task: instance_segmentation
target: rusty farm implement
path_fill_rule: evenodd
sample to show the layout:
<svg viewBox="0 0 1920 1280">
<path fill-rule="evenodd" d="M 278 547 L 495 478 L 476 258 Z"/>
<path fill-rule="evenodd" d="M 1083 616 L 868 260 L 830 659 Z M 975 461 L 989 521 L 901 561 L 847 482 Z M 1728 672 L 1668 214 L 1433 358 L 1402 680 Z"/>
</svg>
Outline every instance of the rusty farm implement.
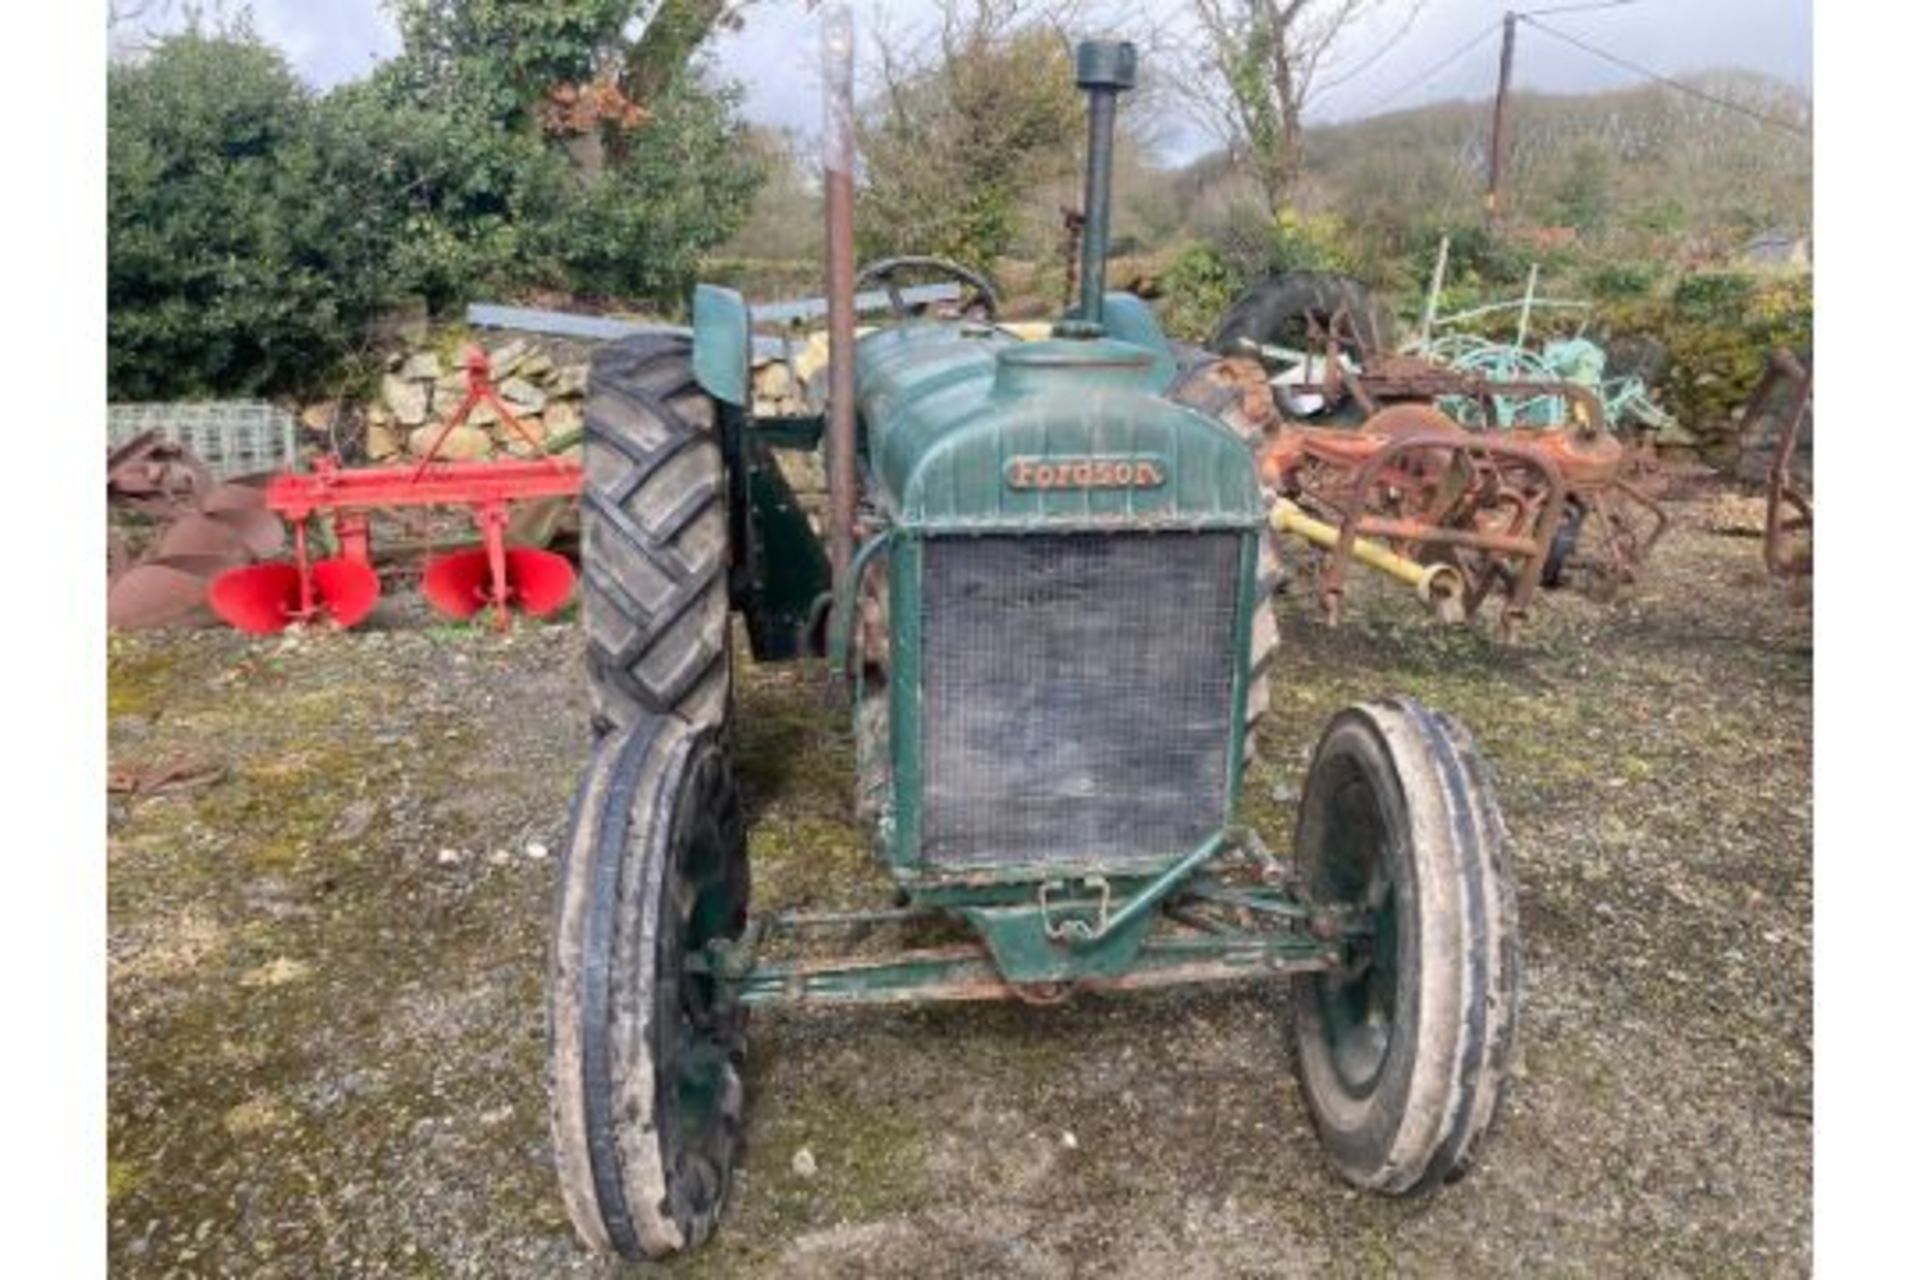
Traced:
<svg viewBox="0 0 1920 1280">
<path fill-rule="evenodd" d="M 372 552 L 372 516 L 379 512 L 426 508 L 455 509 L 469 512 L 480 544 L 434 555 L 424 567 L 421 588 L 430 605 L 449 617 L 465 619 L 489 609 L 502 627 L 515 609 L 538 617 L 561 608 L 571 596 L 575 575 L 568 559 L 546 549 L 508 545 L 510 510 L 517 503 L 578 496 L 582 488 L 581 465 L 551 455 L 528 433 L 492 386 L 486 354 L 476 346 L 466 356 L 467 393 L 459 406 L 442 424 L 416 463 L 383 467 L 345 468 L 324 459 L 307 472 L 278 474 L 265 488 L 264 505 L 292 530 L 293 559 L 229 569 L 207 588 L 208 604 L 229 625 L 256 634 L 273 634 L 293 624 L 324 621 L 339 627 L 354 627 L 372 612 L 382 591 Z M 446 439 L 482 403 L 488 404 L 536 457 L 473 463 L 441 461 L 438 455 Z M 309 530 L 315 520 L 324 522 L 334 550 L 316 559 Z"/>
<path fill-rule="evenodd" d="M 1501 597 L 1500 632 L 1507 636 L 1523 620 L 1538 589 L 1578 581 L 1603 600 L 1634 579 L 1668 525 L 1667 514 L 1640 478 L 1646 462 L 1613 428 L 1614 417 L 1645 399 L 1636 384 L 1575 379 L 1515 346 L 1455 343 L 1461 358 L 1449 365 L 1417 351 L 1383 351 L 1364 290 L 1341 277 L 1299 273 L 1262 282 L 1231 309 L 1212 345 L 1224 358 L 1196 372 L 1216 385 L 1182 394 L 1186 402 L 1236 417 L 1249 438 L 1263 441 L 1263 482 L 1288 502 L 1275 528 L 1319 549 L 1318 595 L 1328 619 L 1338 621 L 1351 563 L 1356 561 L 1410 584 L 1445 621 L 1470 619 L 1490 597 Z M 1590 343 L 1564 344 L 1569 355 L 1586 356 Z"/>
<path fill-rule="evenodd" d="M 1791 351 L 1782 349 L 1769 353 L 1767 367 L 1743 411 L 1737 432 L 1742 451 L 1738 471 L 1742 480 L 1764 482 L 1766 494 L 1763 552 L 1768 571 L 1778 576 L 1798 576 L 1812 573 L 1813 489 L 1812 428 L 1813 378 L 1811 354 L 1804 360 Z"/>
<path fill-rule="evenodd" d="M 109 451 L 106 463 L 108 507 L 133 513 L 152 524 L 154 533 L 137 556 L 124 531 L 110 523 L 108 533 L 108 625 L 130 629 L 177 624 L 203 617 L 208 580 L 219 574 L 280 550 L 285 536 L 279 520 L 265 509 L 261 486 L 244 481 L 216 479 L 210 467 L 188 447 L 147 429 Z"/>
</svg>

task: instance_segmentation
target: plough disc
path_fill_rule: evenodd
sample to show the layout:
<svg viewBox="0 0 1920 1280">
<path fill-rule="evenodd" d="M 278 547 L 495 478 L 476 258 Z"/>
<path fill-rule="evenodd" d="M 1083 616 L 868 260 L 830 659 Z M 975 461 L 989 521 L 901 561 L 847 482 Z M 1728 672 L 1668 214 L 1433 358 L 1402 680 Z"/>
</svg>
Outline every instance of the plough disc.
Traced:
<svg viewBox="0 0 1920 1280">
<path fill-rule="evenodd" d="M 128 630 L 195 624 L 205 621 L 208 577 L 229 567 L 234 561 L 224 556 L 179 555 L 150 560 L 134 566 L 115 578 L 108 589 L 108 624 L 115 629 Z"/>
<path fill-rule="evenodd" d="M 299 571 L 293 564 L 275 562 L 229 570 L 213 580 L 207 589 L 207 600 L 219 617 L 235 628 L 254 634 L 274 634 L 284 629 L 299 606 Z"/>
<path fill-rule="evenodd" d="M 264 489 L 256 485 L 232 482 L 219 485 L 206 495 L 203 510 L 206 515 L 224 525 L 252 557 L 262 558 L 279 553 L 286 542 L 285 526 L 278 515 L 264 507 Z"/>
<path fill-rule="evenodd" d="M 514 605 L 531 616 L 544 616 L 562 607 L 572 595 L 574 571 L 565 556 L 528 547 L 509 547 L 504 550 L 506 599 L 497 603 Z M 441 556 L 429 564 L 423 576 L 421 592 L 438 611 L 457 619 L 466 619 L 495 603 L 492 582 L 492 572 L 487 551 L 482 547 Z"/>
<path fill-rule="evenodd" d="M 381 586 L 377 575 L 371 566 L 353 559 L 336 558 L 318 561 L 311 567 L 317 605 L 342 629 L 356 626 L 370 615 L 380 598 Z"/>
<path fill-rule="evenodd" d="M 214 579 L 207 592 L 208 602 L 219 617 L 235 628 L 254 634 L 277 634 L 302 616 L 301 581 L 298 566 L 283 561 L 230 570 Z M 338 558 L 315 562 L 310 569 L 314 611 L 343 629 L 355 626 L 369 615 L 380 597 L 379 579 L 371 567 L 358 561 Z"/>
<path fill-rule="evenodd" d="M 171 558 L 183 556 L 202 556 L 217 559 L 230 566 L 244 564 L 250 559 L 249 549 L 242 538 L 224 518 L 198 513 L 183 516 L 165 529 L 155 545 L 154 558 Z"/>
</svg>

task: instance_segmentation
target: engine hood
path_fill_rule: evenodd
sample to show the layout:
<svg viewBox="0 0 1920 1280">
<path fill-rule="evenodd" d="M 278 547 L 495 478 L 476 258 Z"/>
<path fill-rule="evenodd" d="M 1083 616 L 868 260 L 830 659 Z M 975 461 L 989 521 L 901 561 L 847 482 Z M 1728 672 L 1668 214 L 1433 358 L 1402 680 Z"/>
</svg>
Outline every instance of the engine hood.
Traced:
<svg viewBox="0 0 1920 1280">
<path fill-rule="evenodd" d="M 1249 448 L 1221 423 L 1164 398 L 1165 360 L 1149 348 L 1110 339 L 1022 341 L 1000 330 L 946 322 L 921 322 L 878 331 L 859 340 L 856 363 L 858 405 L 877 499 L 897 525 L 933 532 L 1027 531 L 1048 528 L 1237 528 L 1257 526 L 1262 515 L 1253 459 Z"/>
</svg>

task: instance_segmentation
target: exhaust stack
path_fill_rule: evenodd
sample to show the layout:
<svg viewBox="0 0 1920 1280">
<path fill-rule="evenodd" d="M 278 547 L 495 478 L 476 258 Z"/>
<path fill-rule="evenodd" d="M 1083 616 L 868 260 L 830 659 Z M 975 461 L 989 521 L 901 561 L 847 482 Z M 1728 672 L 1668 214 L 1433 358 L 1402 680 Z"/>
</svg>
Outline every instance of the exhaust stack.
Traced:
<svg viewBox="0 0 1920 1280">
<path fill-rule="evenodd" d="M 826 289 L 829 340 L 827 457 L 830 500 L 829 558 L 835 591 L 842 590 L 853 559 L 856 475 L 855 460 L 856 441 L 854 347 L 856 328 L 853 208 L 854 128 L 853 122 L 854 36 L 852 13 L 845 2 L 830 4 L 824 16 L 822 53 L 825 97 L 825 141 Z"/>
<path fill-rule="evenodd" d="M 1081 298 L 1078 310 L 1060 323 L 1056 330 L 1062 337 L 1097 337 L 1102 333 L 1106 259 L 1110 237 L 1110 210 L 1114 130 L 1119 94 L 1135 86 L 1136 46 L 1126 41 L 1084 41 L 1076 49 L 1076 84 L 1088 94 L 1089 114 L 1088 162 L 1083 202 L 1084 224 L 1081 243 Z"/>
</svg>

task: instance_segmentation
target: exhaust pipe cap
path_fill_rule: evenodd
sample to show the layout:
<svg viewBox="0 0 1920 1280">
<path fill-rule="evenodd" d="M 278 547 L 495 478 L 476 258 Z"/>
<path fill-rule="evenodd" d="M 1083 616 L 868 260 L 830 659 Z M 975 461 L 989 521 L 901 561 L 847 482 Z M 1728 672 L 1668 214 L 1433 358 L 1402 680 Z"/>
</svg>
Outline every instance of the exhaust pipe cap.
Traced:
<svg viewBox="0 0 1920 1280">
<path fill-rule="evenodd" d="M 1136 84 L 1137 50 L 1131 42 L 1088 40 L 1080 43 L 1076 49 L 1076 84 L 1083 89 L 1100 89 L 1129 90 Z"/>
</svg>

